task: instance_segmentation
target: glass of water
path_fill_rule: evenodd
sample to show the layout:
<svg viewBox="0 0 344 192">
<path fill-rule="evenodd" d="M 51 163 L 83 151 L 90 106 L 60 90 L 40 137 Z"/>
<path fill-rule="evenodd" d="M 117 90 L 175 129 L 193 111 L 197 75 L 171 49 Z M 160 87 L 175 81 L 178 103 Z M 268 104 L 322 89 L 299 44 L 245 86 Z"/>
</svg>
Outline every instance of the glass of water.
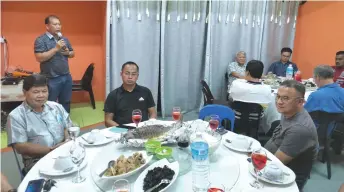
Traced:
<svg viewBox="0 0 344 192">
<path fill-rule="evenodd" d="M 70 152 L 71 158 L 73 163 L 77 165 L 77 171 L 78 169 L 77 176 L 71 180 L 73 181 L 71 182 L 76 183 L 80 183 L 84 181 L 85 181 L 86 178 L 80 175 L 80 166 L 85 158 L 86 154 L 85 148 L 82 143 L 78 142 L 74 142 L 72 145 L 71 149 L 70 147 Z"/>
<path fill-rule="evenodd" d="M 115 181 L 112 189 L 113 191 L 114 192 L 130 192 L 130 185 L 128 180 L 124 179 L 120 179 L 116 181 Z"/>
<path fill-rule="evenodd" d="M 80 128 L 78 124 L 72 123 L 68 128 L 68 133 L 70 138 L 75 142 L 75 140 L 78 136 L 80 133 Z"/>
</svg>

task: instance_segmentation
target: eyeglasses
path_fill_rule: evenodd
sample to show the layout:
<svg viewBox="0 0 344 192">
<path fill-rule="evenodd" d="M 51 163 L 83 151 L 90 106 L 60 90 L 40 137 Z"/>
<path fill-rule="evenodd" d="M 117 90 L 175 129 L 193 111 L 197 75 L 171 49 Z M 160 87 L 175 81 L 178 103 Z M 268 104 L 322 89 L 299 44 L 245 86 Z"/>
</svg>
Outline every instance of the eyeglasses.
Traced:
<svg viewBox="0 0 344 192">
<path fill-rule="evenodd" d="M 276 95 L 275 100 L 278 101 L 279 99 L 283 102 L 288 102 L 294 99 L 305 99 L 302 97 L 292 97 L 284 96 Z"/>
</svg>

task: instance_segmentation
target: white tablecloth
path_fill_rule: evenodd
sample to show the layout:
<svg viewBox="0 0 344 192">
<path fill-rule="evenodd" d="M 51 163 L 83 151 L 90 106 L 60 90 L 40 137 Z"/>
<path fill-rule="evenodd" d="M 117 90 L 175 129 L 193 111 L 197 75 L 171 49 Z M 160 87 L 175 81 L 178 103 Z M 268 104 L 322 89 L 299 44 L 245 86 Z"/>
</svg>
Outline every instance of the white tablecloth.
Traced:
<svg viewBox="0 0 344 192">
<path fill-rule="evenodd" d="M 261 120 L 261 126 L 262 130 L 266 133 L 271 127 L 271 125 L 274 121 L 279 120 L 281 119 L 281 115 L 277 110 L 275 103 L 275 99 L 277 91 L 277 89 L 273 89 L 274 92 L 272 94 L 272 101 L 269 103 L 267 108 L 265 109 L 263 118 Z M 306 91 L 305 96 L 305 101 L 307 101 L 308 97 L 313 91 Z"/>
<path fill-rule="evenodd" d="M 230 150 L 221 144 L 215 154 L 220 158 L 226 158 L 227 164 L 236 165 L 241 169 L 238 175 L 236 171 L 232 176 L 231 170 L 222 170 L 221 163 L 211 163 L 210 168 L 215 167 L 219 170 L 223 171 L 224 175 L 230 175 L 229 180 L 236 179 L 238 180 L 231 190 L 232 192 L 249 191 L 253 190 L 249 183 L 253 181 L 254 177 L 249 173 L 248 168 L 249 164 L 247 160 L 247 154 L 243 153 L 238 153 Z M 105 146 L 99 147 L 86 147 L 86 159 L 88 163 L 86 167 L 81 172 L 82 175 L 86 177 L 86 179 L 83 183 L 77 184 L 72 183 L 71 179 L 75 177 L 76 173 L 63 177 L 51 177 L 57 181 L 57 187 L 52 187 L 51 192 L 55 192 L 59 191 L 66 192 L 102 192 L 95 184 L 91 175 L 90 169 L 92 162 L 97 155 Z M 73 142 L 68 142 L 45 156 L 33 167 L 23 180 L 18 189 L 19 192 L 24 192 L 29 181 L 32 180 L 42 178 L 42 177 L 39 173 L 39 167 L 45 166 L 53 164 L 52 158 L 68 151 L 72 143 Z M 177 181 L 167 190 L 171 192 L 190 192 L 184 189 L 191 189 L 191 174 L 190 172 L 182 176 L 178 177 Z M 297 185 L 294 181 L 292 184 L 283 186 L 264 183 L 264 189 L 259 191 L 269 192 L 269 191 L 273 192 L 277 191 L 282 192 L 284 191 L 289 192 L 298 191 Z M 276 157 L 269 152 L 267 152 L 268 157 L 274 161 L 281 163 Z M 114 150 L 112 152 L 120 155 L 120 151 Z M 121 145 L 116 143 L 112 143 L 108 145 Z M 230 132 L 226 134 L 236 134 L 231 132 Z"/>
</svg>

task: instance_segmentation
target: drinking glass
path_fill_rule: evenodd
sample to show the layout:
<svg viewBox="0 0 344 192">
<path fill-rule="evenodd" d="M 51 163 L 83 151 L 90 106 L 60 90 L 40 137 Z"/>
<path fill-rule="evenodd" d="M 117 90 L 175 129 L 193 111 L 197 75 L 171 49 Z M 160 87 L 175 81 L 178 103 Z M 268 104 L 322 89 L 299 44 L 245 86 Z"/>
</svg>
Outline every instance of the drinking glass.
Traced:
<svg viewBox="0 0 344 192">
<path fill-rule="evenodd" d="M 225 188 L 223 184 L 222 184 L 217 181 L 218 182 L 212 182 L 209 184 L 208 191 L 206 192 L 225 192 Z"/>
<path fill-rule="evenodd" d="M 217 127 L 218 129 L 219 123 L 219 116 L 217 115 L 211 115 L 210 117 L 209 124 L 210 128 L 214 131 L 216 131 Z"/>
<path fill-rule="evenodd" d="M 176 121 L 180 120 L 181 112 L 181 108 L 179 107 L 173 107 L 172 116 L 174 120 L 175 121 Z"/>
<path fill-rule="evenodd" d="M 115 181 L 113 186 L 112 188 L 113 192 L 130 192 L 130 185 L 128 181 L 129 180 L 124 179 L 120 179 L 120 180 Z"/>
<path fill-rule="evenodd" d="M 74 143 L 75 141 L 75 140 L 78 136 L 80 132 L 80 128 L 76 123 L 75 125 L 74 123 L 69 126 L 71 127 L 68 127 L 68 132 L 69 136 L 73 141 Z"/>
<path fill-rule="evenodd" d="M 132 121 L 136 124 L 136 128 L 138 128 L 138 124 L 141 122 L 142 118 L 142 114 L 141 110 L 137 109 L 136 109 L 132 111 Z"/>
<path fill-rule="evenodd" d="M 83 144 L 79 142 L 74 142 L 72 145 L 72 147 L 70 149 L 71 158 L 73 163 L 77 165 L 77 176 L 74 178 L 72 180 L 73 183 L 80 183 L 84 181 L 85 181 L 86 178 L 81 176 L 80 173 L 80 166 L 82 163 L 86 155 L 86 153 L 85 148 Z"/>
<path fill-rule="evenodd" d="M 253 167 L 254 165 L 254 170 L 256 174 L 256 178 L 254 182 L 250 183 L 251 186 L 257 189 L 259 189 L 263 188 L 263 185 L 258 181 L 258 177 L 260 170 L 261 170 L 266 166 L 267 158 L 266 152 L 262 149 L 254 149 L 252 152 L 251 156 Z"/>
</svg>

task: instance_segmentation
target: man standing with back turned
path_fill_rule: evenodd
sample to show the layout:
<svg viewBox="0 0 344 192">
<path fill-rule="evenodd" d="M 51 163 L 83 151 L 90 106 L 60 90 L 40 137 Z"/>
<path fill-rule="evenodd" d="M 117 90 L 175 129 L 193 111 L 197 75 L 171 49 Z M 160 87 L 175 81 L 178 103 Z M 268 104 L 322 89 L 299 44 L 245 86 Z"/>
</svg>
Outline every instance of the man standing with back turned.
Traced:
<svg viewBox="0 0 344 192">
<path fill-rule="evenodd" d="M 34 45 L 34 49 L 36 60 L 40 63 L 40 67 L 41 73 L 49 78 L 49 101 L 58 101 L 64 108 L 69 114 L 70 111 L 70 104 L 72 92 L 72 78 L 69 70 L 68 59 L 74 57 L 74 51 L 68 39 L 62 36 L 61 31 L 61 25 L 60 21 L 58 17 L 54 15 L 51 15 L 45 18 L 46 32 L 40 36 L 36 39 Z"/>
</svg>

